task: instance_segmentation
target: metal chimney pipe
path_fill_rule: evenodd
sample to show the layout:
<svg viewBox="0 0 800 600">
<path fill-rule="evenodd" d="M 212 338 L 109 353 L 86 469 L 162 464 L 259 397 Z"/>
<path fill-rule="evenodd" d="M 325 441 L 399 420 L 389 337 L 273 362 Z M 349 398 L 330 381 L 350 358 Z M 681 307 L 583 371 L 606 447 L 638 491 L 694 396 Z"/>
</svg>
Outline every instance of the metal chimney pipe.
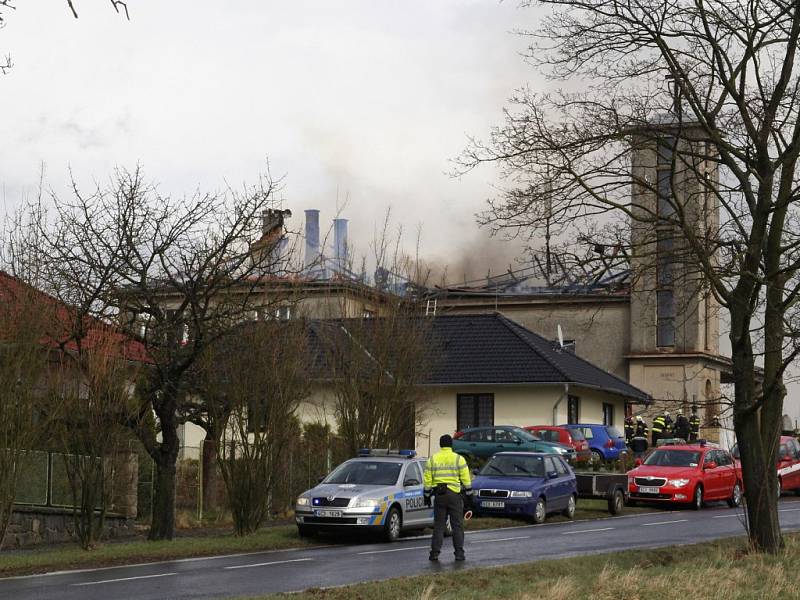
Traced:
<svg viewBox="0 0 800 600">
<path fill-rule="evenodd" d="M 333 220 L 334 228 L 334 254 L 336 269 L 341 273 L 348 265 L 348 242 L 347 238 L 348 220 L 338 218 Z"/>
<path fill-rule="evenodd" d="M 314 271 L 319 269 L 320 248 L 319 225 L 319 209 L 306 209 L 305 214 L 305 266 L 307 269 L 313 266 Z"/>
</svg>

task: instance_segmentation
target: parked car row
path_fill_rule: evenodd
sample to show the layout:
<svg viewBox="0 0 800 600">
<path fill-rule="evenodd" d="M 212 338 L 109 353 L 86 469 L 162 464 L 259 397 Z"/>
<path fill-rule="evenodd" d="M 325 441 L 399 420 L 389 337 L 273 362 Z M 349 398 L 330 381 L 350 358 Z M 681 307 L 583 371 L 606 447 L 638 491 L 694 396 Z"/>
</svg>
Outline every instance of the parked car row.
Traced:
<svg viewBox="0 0 800 600">
<path fill-rule="evenodd" d="M 570 461 L 576 460 L 576 451 L 572 446 L 554 441 L 546 441 L 522 428 L 513 426 L 489 426 L 470 428 L 455 432 L 453 436 L 453 451 L 468 457 L 488 458 L 498 452 L 513 451 L 541 452 L 558 454 Z"/>
<path fill-rule="evenodd" d="M 610 455 L 622 453 L 615 430 L 604 425 L 578 425 L 534 426 L 524 429 L 508 426 L 465 429 L 454 437 L 453 450 L 469 456 L 489 458 L 481 468 L 473 471 L 473 513 L 479 516 L 509 516 L 526 518 L 535 523 L 542 523 L 549 514 L 560 513 L 571 519 L 574 515 L 579 497 L 605 498 L 613 515 L 620 511 L 625 500 L 630 505 L 641 503 L 686 505 L 697 510 L 712 501 L 724 501 L 731 507 L 739 507 L 743 498 L 743 481 L 736 447 L 730 452 L 706 441 L 655 447 L 626 474 L 594 473 L 575 473 L 567 462 L 586 450 L 581 442 L 586 442 L 594 452 L 590 440 L 596 440 Z M 397 539 L 403 531 L 428 528 L 433 525 L 433 511 L 423 500 L 423 472 L 426 460 L 410 450 L 394 452 L 366 452 L 341 464 L 316 486 L 297 497 L 295 518 L 301 537 L 320 532 L 350 529 L 380 533 L 388 542 Z M 781 491 L 793 490 L 800 495 L 800 443 L 792 437 L 781 437 L 776 467 Z M 563 429 L 568 431 L 570 438 L 562 437 Z"/>
<path fill-rule="evenodd" d="M 565 424 L 559 426 L 537 425 L 522 428 L 513 426 L 494 426 L 474 427 L 455 432 L 454 436 L 454 451 L 470 457 L 487 458 L 498 452 L 513 450 L 556 453 L 572 462 L 585 462 L 590 460 L 605 461 L 618 459 L 627 452 L 624 436 L 616 427 L 599 424 Z"/>
</svg>

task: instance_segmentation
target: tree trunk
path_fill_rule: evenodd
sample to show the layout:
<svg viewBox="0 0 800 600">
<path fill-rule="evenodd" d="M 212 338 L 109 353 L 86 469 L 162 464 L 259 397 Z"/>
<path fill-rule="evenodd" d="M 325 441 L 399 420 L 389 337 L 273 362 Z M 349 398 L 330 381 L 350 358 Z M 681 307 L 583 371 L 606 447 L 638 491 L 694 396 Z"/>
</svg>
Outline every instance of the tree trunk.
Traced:
<svg viewBox="0 0 800 600">
<path fill-rule="evenodd" d="M 174 539 L 175 521 L 176 483 L 176 465 L 177 453 L 173 456 L 167 452 L 161 453 L 155 461 L 154 492 L 153 499 L 152 522 L 148 536 L 148 540 L 170 540 Z"/>
<path fill-rule="evenodd" d="M 760 551 L 776 553 L 783 545 L 777 511 L 777 476 L 774 460 L 769 460 L 770 453 L 767 444 L 773 443 L 771 438 L 762 436 L 761 411 L 755 408 L 757 400 L 754 364 L 748 321 L 731 310 L 731 330 L 733 369 L 735 381 L 734 404 L 734 428 L 739 446 L 746 503 L 748 534 L 751 544 Z"/>
<path fill-rule="evenodd" d="M 219 508 L 219 500 L 218 496 L 219 482 L 219 477 L 217 465 L 218 452 L 217 451 L 217 442 L 212 432 L 208 432 L 204 441 L 202 455 L 203 505 L 204 513 L 216 512 Z"/>
</svg>

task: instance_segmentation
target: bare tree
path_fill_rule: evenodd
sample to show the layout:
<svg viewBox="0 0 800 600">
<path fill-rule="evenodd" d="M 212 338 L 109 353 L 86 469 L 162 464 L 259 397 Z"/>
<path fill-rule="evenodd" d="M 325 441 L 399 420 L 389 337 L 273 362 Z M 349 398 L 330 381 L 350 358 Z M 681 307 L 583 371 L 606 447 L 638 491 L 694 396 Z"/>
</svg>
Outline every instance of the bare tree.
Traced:
<svg viewBox="0 0 800 600">
<path fill-rule="evenodd" d="M 797 160 L 800 149 L 800 82 L 796 73 L 800 7 L 791 0 L 676 1 L 664 3 L 609 1 L 542 0 L 555 9 L 534 32 L 529 59 L 550 77 L 581 91 L 539 94 L 524 88 L 513 97 L 504 125 L 494 130 L 488 143 L 474 141 L 461 159 L 466 170 L 486 161 L 501 164 L 510 184 L 508 193 L 489 204 L 485 223 L 541 232 L 547 217 L 576 230 L 610 212 L 629 218 L 638 247 L 651 254 L 650 264 L 666 259 L 688 293 L 711 294 L 730 315 L 735 388 L 734 425 L 741 450 L 751 542 L 758 548 L 772 553 L 782 546 L 776 503 L 775 459 L 785 387 L 783 374 L 798 350 L 793 336 L 798 285 L 798 191 Z M 760 354 L 764 367 L 763 388 L 758 389 L 754 372 Z M 631 150 L 644 159 L 631 162 Z"/>
<path fill-rule="evenodd" d="M 282 475 L 279 467 L 286 457 L 292 436 L 298 434 L 295 412 L 310 390 L 306 324 L 302 321 L 258 321 L 237 326 L 210 348 L 206 357 L 208 368 L 204 370 L 207 391 L 215 400 L 208 401 L 209 412 L 216 417 L 218 423 L 227 422 L 219 446 L 219 462 L 237 535 L 246 535 L 257 531 L 269 515 L 272 494 Z"/>
<path fill-rule="evenodd" d="M 430 320 L 420 316 L 415 307 L 404 305 L 402 300 L 395 300 L 396 304 L 382 307 L 382 314 L 378 317 L 321 322 L 316 325 L 322 346 L 326 349 L 326 366 L 330 369 L 331 385 L 334 394 L 333 411 L 337 426 L 337 435 L 343 439 L 352 455 L 359 449 L 372 447 L 385 448 L 414 447 L 417 427 L 424 421 L 426 393 L 422 385 L 429 370 L 433 353 L 429 352 L 430 338 Z"/>
<path fill-rule="evenodd" d="M 183 404 L 189 397 L 192 368 L 207 346 L 236 322 L 251 316 L 264 275 L 272 272 L 280 259 L 274 251 L 250 252 L 250 243 L 262 234 L 262 214 L 275 204 L 273 197 L 276 185 L 269 177 L 262 178 L 257 186 L 240 191 L 230 190 L 223 194 L 198 194 L 189 198 L 175 199 L 159 195 L 138 170 L 132 172 L 120 171 L 110 185 L 84 196 L 75 184 L 71 201 L 55 197 L 51 215 L 33 221 L 39 224 L 38 260 L 45 265 L 42 285 L 78 313 L 106 322 L 117 321 L 143 344 L 148 365 L 137 382 L 135 395 L 139 402 L 135 417 L 128 423 L 154 461 L 156 469 L 150 539 L 171 539 L 174 535 L 176 462 L 180 445 L 177 428 L 186 418 Z M 149 427 L 151 413 L 155 415 L 157 427 Z"/>
<path fill-rule="evenodd" d="M 84 338 L 71 338 L 68 348 L 62 355 L 60 372 L 53 390 L 58 396 L 60 409 L 55 417 L 55 434 L 62 449 L 64 462 L 73 500 L 73 515 L 76 535 L 82 548 L 92 549 L 103 535 L 107 510 L 111 503 L 116 461 L 120 458 L 127 436 L 124 424 L 134 421 L 135 402 L 132 396 L 133 384 L 137 378 L 143 356 L 140 346 L 108 325 L 94 323 L 87 327 L 88 335 Z"/>
<path fill-rule="evenodd" d="M 25 453 L 34 449 L 45 433 L 46 427 L 43 403 L 44 397 L 42 385 L 48 369 L 49 357 L 49 348 L 44 338 L 45 331 L 42 325 L 49 307 L 42 304 L 40 294 L 21 281 L 0 271 L 0 547 L 10 521 L 18 480 L 24 464 Z"/>
<path fill-rule="evenodd" d="M 387 211 L 370 244 L 371 256 L 361 260 L 375 265 L 375 310 L 359 317 L 319 322 L 313 326 L 322 352 L 321 377 L 330 378 L 334 395 L 333 408 L 338 434 L 352 455 L 364 447 L 414 447 L 416 428 L 424 422 L 426 392 L 421 386 L 431 369 L 435 353 L 431 351 L 431 321 L 419 315 L 424 313 L 423 296 L 430 273 L 428 268 L 419 258 L 419 236 L 414 256 L 404 252 L 402 227 L 393 230 L 391 212 Z M 339 314 L 348 314 L 347 306 L 342 306 Z"/>
</svg>

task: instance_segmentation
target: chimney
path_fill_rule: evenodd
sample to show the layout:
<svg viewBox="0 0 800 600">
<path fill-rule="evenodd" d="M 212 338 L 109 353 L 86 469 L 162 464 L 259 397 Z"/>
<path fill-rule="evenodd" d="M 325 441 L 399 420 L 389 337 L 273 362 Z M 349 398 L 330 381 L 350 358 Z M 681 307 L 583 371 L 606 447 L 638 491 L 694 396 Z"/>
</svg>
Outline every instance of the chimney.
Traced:
<svg viewBox="0 0 800 600">
<path fill-rule="evenodd" d="M 320 267 L 319 261 L 320 257 L 319 220 L 319 210 L 315 209 L 306 209 L 305 214 L 305 266 L 307 270 L 317 271 Z"/>
<path fill-rule="evenodd" d="M 285 219 L 290 218 L 292 215 L 291 210 L 267 209 L 262 212 L 262 236 L 265 237 L 272 235 L 276 237 L 282 236 Z"/>
<path fill-rule="evenodd" d="M 347 231 L 348 219 L 337 218 L 333 220 L 334 228 L 334 261 L 337 271 L 341 272 L 348 267 L 348 248 Z"/>
</svg>

